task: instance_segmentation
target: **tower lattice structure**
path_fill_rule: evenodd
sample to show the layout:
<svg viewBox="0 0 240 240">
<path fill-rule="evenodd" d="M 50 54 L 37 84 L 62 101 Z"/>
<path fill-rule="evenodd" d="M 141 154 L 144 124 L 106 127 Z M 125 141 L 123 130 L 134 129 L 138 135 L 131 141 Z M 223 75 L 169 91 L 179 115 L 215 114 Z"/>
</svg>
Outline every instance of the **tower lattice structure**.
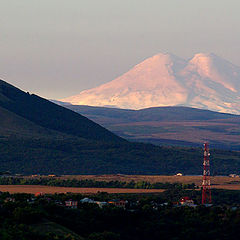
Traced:
<svg viewBox="0 0 240 240">
<path fill-rule="evenodd" d="M 202 204 L 210 204 L 212 201 L 211 196 L 211 192 L 210 175 L 210 164 L 209 155 L 210 157 L 209 149 L 209 145 L 208 143 L 204 143 L 204 153 L 203 170 L 203 174 L 202 191 Z"/>
</svg>

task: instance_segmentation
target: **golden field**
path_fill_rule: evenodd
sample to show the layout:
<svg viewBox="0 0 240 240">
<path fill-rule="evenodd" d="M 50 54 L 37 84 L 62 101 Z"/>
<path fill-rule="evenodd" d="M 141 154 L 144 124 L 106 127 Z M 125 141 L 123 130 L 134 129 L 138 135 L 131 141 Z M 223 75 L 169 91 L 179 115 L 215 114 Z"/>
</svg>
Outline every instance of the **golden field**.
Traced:
<svg viewBox="0 0 240 240">
<path fill-rule="evenodd" d="M 113 188 L 86 188 L 66 187 L 55 187 L 49 186 L 29 185 L 0 185 L 0 191 L 4 192 L 15 193 L 26 193 L 35 194 L 41 192 L 39 193 L 47 194 L 64 193 L 68 193 L 68 192 L 72 193 L 89 194 L 94 194 L 99 192 L 116 193 L 155 193 L 162 192 L 165 190 L 159 189 L 133 189 Z"/>
<path fill-rule="evenodd" d="M 30 193 L 34 194 L 38 192 L 47 193 L 45 194 L 63 193 L 72 192 L 70 193 L 93 194 L 98 192 L 119 193 L 154 193 L 163 192 L 165 189 L 135 189 L 113 188 L 87 188 L 65 187 L 39 186 L 40 185 L 0 185 L 0 191 L 4 192 L 17 193 Z M 142 181 L 147 181 L 152 183 L 157 182 L 166 182 L 173 183 L 178 182 L 187 184 L 191 183 L 195 183 L 197 186 L 201 186 L 202 180 L 202 176 L 166 176 L 160 175 L 156 176 L 144 175 L 131 175 L 113 174 L 111 175 L 67 175 L 55 178 L 64 179 L 79 179 L 77 180 L 91 179 L 97 181 L 127 181 L 125 182 L 133 181 L 137 182 Z M 211 179 L 212 188 L 220 189 L 235 190 L 240 190 L 240 178 L 238 177 L 234 178 L 226 176 L 212 176 Z M 47 177 L 46 175 L 42 177 Z"/>
</svg>

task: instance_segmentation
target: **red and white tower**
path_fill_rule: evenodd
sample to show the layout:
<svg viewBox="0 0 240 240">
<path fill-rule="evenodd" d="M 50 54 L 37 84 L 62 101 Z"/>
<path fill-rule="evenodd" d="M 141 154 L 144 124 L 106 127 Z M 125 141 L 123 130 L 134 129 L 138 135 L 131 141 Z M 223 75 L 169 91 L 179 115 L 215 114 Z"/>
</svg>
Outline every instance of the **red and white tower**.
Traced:
<svg viewBox="0 0 240 240">
<path fill-rule="evenodd" d="M 209 151 L 209 147 L 208 143 L 204 143 L 204 153 L 203 170 L 203 174 L 202 191 L 202 204 L 210 204 L 212 200 L 211 197 L 211 193 L 210 176 L 210 165 L 209 158 L 210 154 Z"/>
</svg>

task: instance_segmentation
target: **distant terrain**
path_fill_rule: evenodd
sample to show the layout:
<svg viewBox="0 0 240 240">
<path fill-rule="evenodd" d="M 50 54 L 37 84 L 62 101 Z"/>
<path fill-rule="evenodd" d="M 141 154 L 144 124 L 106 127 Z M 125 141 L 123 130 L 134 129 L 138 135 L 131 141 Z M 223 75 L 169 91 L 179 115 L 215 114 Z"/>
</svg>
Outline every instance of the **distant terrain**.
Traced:
<svg viewBox="0 0 240 240">
<path fill-rule="evenodd" d="M 129 174 L 173 174 L 179 172 L 186 174 L 202 174 L 202 148 L 162 147 L 147 144 L 130 142 L 116 135 L 85 117 L 68 109 L 64 108 L 38 96 L 21 90 L 1 80 L 0 82 L 0 172 L 9 171 L 12 173 L 30 174 L 34 174 L 38 173 L 43 174 L 114 174 L 118 173 Z M 217 150 L 211 150 L 212 170 L 213 174 L 222 174 L 237 173 L 240 168 L 240 152 Z"/>
<path fill-rule="evenodd" d="M 83 115 L 105 127 L 116 134 L 131 141 L 137 141 L 151 143 L 158 145 L 196 146 L 201 147 L 204 141 L 209 141 L 211 148 L 222 148 L 227 149 L 240 150 L 240 115 L 227 114 L 187 107 L 162 107 L 150 108 L 139 110 L 132 110 L 112 108 L 97 107 L 73 105 L 66 105 L 64 106 Z"/>
</svg>

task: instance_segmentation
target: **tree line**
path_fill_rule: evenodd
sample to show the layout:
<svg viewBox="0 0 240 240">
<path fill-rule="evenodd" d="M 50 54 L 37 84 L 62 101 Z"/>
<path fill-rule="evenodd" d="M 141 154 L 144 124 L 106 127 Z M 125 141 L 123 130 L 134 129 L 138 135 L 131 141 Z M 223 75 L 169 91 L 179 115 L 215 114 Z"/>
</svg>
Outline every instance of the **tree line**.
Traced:
<svg viewBox="0 0 240 240">
<path fill-rule="evenodd" d="M 164 182 L 166 183 L 161 182 L 151 183 L 147 181 L 137 181 L 139 182 L 132 181 L 128 182 L 124 181 L 97 181 L 90 179 L 79 180 L 77 179 L 68 179 L 50 178 L 42 177 L 38 178 L 20 177 L 0 177 L 0 185 L 41 185 L 50 186 L 65 187 L 100 188 L 119 188 L 142 189 L 195 189 L 196 187 L 195 183 L 187 184 L 177 182 L 175 183 Z"/>
</svg>

